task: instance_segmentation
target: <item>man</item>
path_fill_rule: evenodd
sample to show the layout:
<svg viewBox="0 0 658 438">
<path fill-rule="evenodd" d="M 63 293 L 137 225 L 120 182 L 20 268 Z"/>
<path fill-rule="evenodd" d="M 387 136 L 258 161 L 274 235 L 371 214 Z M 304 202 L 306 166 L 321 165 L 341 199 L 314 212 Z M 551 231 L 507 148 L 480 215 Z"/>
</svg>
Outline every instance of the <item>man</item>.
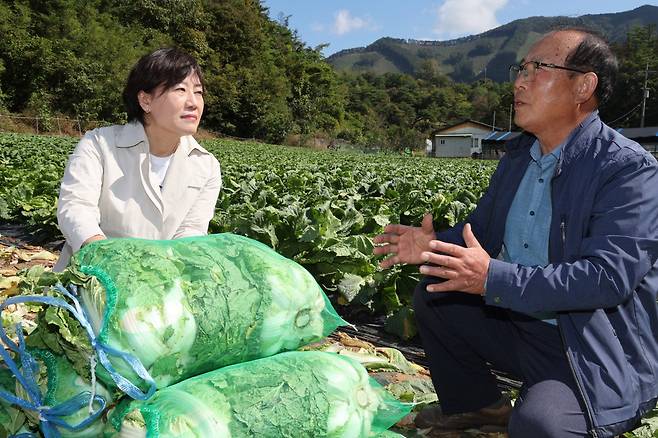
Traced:
<svg viewBox="0 0 658 438">
<path fill-rule="evenodd" d="M 398 263 L 421 264 L 420 271 L 426 275 L 414 293 L 415 314 L 441 407 L 426 409 L 417 416 L 418 427 L 431 427 L 437 437 L 444 431 L 477 427 L 507 427 L 510 437 L 614 436 L 637 426 L 641 416 L 655 407 L 658 394 L 658 263 L 658 163 L 644 149 L 603 124 L 596 108 L 610 96 L 618 65 L 606 43 L 586 30 L 569 29 L 549 33 L 533 46 L 519 66 L 513 66 L 515 121 L 526 133 L 511 142 L 492 177 L 489 188 L 467 220 L 447 231 L 434 233 L 431 216 L 425 216 L 421 227 L 390 225 L 376 239 L 375 253 L 391 255 L 380 264 L 385 268 Z M 524 384 L 513 409 L 497 387 L 491 368 L 515 374 Z"/>
</svg>

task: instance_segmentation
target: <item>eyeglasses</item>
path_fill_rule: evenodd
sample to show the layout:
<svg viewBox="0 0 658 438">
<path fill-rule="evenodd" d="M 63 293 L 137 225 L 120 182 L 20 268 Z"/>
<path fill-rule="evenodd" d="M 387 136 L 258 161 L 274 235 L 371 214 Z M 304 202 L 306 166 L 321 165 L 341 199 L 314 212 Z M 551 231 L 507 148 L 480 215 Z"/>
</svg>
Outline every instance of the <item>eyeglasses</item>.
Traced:
<svg viewBox="0 0 658 438">
<path fill-rule="evenodd" d="M 583 74 L 587 73 L 586 71 L 564 66 L 562 66 L 550 63 L 545 63 L 537 61 L 530 61 L 517 65 L 516 64 L 510 65 L 509 69 L 510 75 L 510 81 L 513 82 L 520 76 L 527 81 L 532 81 L 535 79 L 536 71 L 541 68 L 551 68 L 565 70 Z"/>
</svg>

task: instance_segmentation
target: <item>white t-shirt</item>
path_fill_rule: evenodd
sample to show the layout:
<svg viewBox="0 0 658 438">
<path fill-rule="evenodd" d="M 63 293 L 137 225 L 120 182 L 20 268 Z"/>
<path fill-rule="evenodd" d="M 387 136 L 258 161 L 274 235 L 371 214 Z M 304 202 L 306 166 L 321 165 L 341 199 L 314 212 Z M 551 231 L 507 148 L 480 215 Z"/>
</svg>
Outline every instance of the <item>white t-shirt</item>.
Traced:
<svg viewBox="0 0 658 438">
<path fill-rule="evenodd" d="M 160 157 L 149 153 L 150 165 L 150 177 L 155 184 L 162 190 L 164 180 L 173 155 L 174 154 L 164 157 Z"/>
</svg>

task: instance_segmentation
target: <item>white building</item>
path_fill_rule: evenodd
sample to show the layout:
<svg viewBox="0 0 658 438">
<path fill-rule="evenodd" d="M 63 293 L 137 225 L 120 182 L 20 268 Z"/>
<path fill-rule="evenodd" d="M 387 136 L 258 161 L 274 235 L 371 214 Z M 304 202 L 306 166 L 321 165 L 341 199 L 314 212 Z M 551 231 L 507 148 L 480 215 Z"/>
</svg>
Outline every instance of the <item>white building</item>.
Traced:
<svg viewBox="0 0 658 438">
<path fill-rule="evenodd" d="M 432 136 L 432 148 L 427 155 L 438 157 L 467 157 L 480 156 L 482 153 L 482 140 L 496 131 L 501 131 L 501 129 L 484 123 L 471 120 L 467 120 L 434 132 Z"/>
</svg>

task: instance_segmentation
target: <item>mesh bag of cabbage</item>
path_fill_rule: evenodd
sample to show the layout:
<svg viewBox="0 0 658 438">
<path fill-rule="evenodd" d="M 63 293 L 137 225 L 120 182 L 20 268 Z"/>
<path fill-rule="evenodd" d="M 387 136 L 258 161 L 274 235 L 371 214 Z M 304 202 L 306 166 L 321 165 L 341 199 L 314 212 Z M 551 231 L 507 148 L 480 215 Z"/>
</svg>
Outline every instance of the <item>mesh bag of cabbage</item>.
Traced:
<svg viewBox="0 0 658 438">
<path fill-rule="evenodd" d="M 385 431 L 408 413 L 413 405 L 397 401 L 368 375 L 364 367 L 353 359 L 332 353 L 312 351 L 295 351 L 231 366 L 198 376 L 157 391 L 153 397 L 145 401 L 133 401 L 116 409 L 106 427 L 106 437 L 127 437 L 146 436 L 150 438 L 189 437 L 345 437 L 369 437 Z"/>
<path fill-rule="evenodd" d="M 20 409 L 12 405 L 7 401 L 0 397 L 0 437 L 4 437 L 11 436 L 19 432 L 23 426 L 26 420 L 25 415 Z M 1 360 L 0 363 L 0 391 L 10 394 L 14 394 L 15 390 L 16 379 L 13 374 L 5 365 Z"/>
<path fill-rule="evenodd" d="M 78 375 L 65 357 L 54 355 L 50 351 L 33 349 L 29 352 L 34 359 L 38 369 L 32 369 L 35 386 L 31 391 L 38 391 L 37 398 L 41 398 L 41 406 L 34 406 L 34 392 L 31 393 L 14 377 L 15 395 L 21 399 L 33 403 L 21 403 L 20 406 L 27 418 L 26 426 L 34 428 L 39 427 L 46 436 L 59 436 L 63 438 L 94 438 L 102 435 L 105 424 L 101 418 L 106 406 L 112 404 L 112 396 L 102 384 L 94 382 L 94 387 Z M 91 405 L 92 412 L 90 412 L 89 399 L 93 397 L 94 401 Z M 25 376 L 26 371 L 22 367 L 21 372 Z"/>
<path fill-rule="evenodd" d="M 79 292 L 81 302 L 86 309 L 92 327 L 100 342 L 137 357 L 160 388 L 196 375 L 229 365 L 272 355 L 320 340 L 345 323 L 337 314 L 320 287 L 307 270 L 255 240 L 229 233 L 164 241 L 153 241 L 137 239 L 112 239 L 95 242 L 84 247 L 74 256 L 71 269 L 94 276 Z M 114 368 L 135 384 L 143 383 L 124 361 L 111 359 Z M 99 367 L 99 378 L 110 384 L 108 375 Z"/>
</svg>

